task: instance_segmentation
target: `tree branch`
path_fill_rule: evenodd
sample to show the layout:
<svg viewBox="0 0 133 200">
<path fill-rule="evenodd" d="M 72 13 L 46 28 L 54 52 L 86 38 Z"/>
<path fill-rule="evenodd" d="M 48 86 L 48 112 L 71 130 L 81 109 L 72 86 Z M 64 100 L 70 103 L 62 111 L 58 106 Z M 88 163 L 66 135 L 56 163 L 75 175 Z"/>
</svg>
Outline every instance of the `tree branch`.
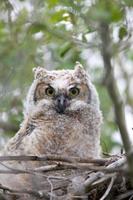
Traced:
<svg viewBox="0 0 133 200">
<path fill-rule="evenodd" d="M 101 200 L 105 200 L 106 198 L 109 194 L 113 186 L 113 185 L 115 178 L 116 177 L 112 177 L 109 185 L 103 196 L 99 199 Z"/>
<path fill-rule="evenodd" d="M 114 107 L 115 115 L 120 132 L 121 136 L 123 142 L 127 157 L 129 167 L 131 175 L 131 181 L 133 186 L 133 160 L 131 143 L 129 137 L 126 125 L 124 109 L 124 104 L 117 85 L 114 74 L 113 67 L 111 63 L 112 55 L 112 51 L 113 51 L 111 42 L 109 26 L 107 22 L 101 22 L 100 27 L 100 31 L 99 31 L 101 39 L 102 44 L 100 45 L 102 46 L 101 50 L 101 54 L 103 58 L 104 65 L 105 71 L 105 83 L 109 94 L 111 98 L 114 105 Z"/>
<path fill-rule="evenodd" d="M 23 155 L 15 156 L 0 156 L 0 161 L 14 161 L 12 160 L 21 161 L 57 161 L 61 162 L 76 163 L 76 162 L 83 163 L 94 163 L 98 165 L 102 165 L 106 163 L 110 159 L 103 159 L 105 158 L 97 159 L 96 159 L 76 157 L 69 156 L 69 157 L 64 155 L 60 156 L 62 155 L 58 155 L 44 154 L 46 155 L 38 156 L 27 156 Z"/>
</svg>

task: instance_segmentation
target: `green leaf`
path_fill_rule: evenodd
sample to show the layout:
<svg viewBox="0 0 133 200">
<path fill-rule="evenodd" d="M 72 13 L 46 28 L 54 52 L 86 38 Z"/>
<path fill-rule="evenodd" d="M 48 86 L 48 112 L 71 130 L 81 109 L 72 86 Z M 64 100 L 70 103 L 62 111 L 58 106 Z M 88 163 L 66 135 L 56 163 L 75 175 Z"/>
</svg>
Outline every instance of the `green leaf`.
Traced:
<svg viewBox="0 0 133 200">
<path fill-rule="evenodd" d="M 124 0 L 124 2 L 125 2 L 127 6 L 132 7 L 133 7 L 133 1 L 131 0 Z"/>
<path fill-rule="evenodd" d="M 114 1 L 100 0 L 102 1 L 98 1 L 95 5 L 91 6 L 90 10 L 88 11 L 88 15 L 93 19 L 91 20 L 100 21 L 106 21 L 111 23 L 113 22 L 117 22 L 121 20 L 122 20 L 124 14 L 122 8 L 121 10 L 121 5 L 119 5 L 119 2 Z"/>
<path fill-rule="evenodd" d="M 126 37 L 128 33 L 126 27 L 122 26 L 121 28 L 120 26 L 119 33 L 119 37 L 121 41 L 124 37 Z"/>
<path fill-rule="evenodd" d="M 46 30 L 46 28 L 45 24 L 38 23 L 34 23 L 29 27 L 28 32 L 30 34 L 34 34 L 38 32 Z"/>
<path fill-rule="evenodd" d="M 72 48 L 71 45 L 71 43 L 69 42 L 65 42 L 67 43 L 64 43 L 60 49 L 60 56 L 63 57 L 64 57 L 67 52 Z"/>
</svg>

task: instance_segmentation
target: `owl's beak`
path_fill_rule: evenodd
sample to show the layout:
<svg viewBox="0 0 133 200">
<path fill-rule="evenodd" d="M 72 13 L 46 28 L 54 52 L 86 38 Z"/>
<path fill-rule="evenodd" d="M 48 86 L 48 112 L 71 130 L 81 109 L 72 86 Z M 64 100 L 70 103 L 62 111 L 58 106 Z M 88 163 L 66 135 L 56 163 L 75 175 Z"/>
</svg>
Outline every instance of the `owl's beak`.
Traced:
<svg viewBox="0 0 133 200">
<path fill-rule="evenodd" d="M 59 95 L 56 97 L 56 111 L 61 114 L 63 114 L 68 105 L 68 98 L 63 94 Z"/>
</svg>

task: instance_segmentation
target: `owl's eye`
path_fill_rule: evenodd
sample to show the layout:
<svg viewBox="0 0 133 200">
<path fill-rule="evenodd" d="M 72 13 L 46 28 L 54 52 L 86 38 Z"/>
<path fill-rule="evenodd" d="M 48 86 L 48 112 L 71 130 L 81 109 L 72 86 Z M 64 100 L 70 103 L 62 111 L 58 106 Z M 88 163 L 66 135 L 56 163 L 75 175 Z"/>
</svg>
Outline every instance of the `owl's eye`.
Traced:
<svg viewBox="0 0 133 200">
<path fill-rule="evenodd" d="M 47 87 L 45 91 L 46 95 L 47 95 L 51 97 L 53 97 L 55 95 L 55 91 L 54 88 L 50 87 L 48 87 L 48 89 Z"/>
<path fill-rule="evenodd" d="M 69 90 L 69 95 L 72 97 L 76 97 L 79 93 L 80 92 L 78 88 L 74 87 Z"/>
</svg>

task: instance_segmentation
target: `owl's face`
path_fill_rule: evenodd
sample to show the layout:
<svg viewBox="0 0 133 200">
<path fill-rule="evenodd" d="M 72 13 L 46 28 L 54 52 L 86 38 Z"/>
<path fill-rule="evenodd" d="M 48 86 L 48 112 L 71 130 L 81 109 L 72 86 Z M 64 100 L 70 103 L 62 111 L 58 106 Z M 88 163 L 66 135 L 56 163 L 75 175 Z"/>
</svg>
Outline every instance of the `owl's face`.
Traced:
<svg viewBox="0 0 133 200">
<path fill-rule="evenodd" d="M 44 105 L 44 107 L 48 107 L 48 108 L 53 110 L 60 114 L 64 114 L 69 112 L 70 111 L 78 109 L 83 105 L 84 105 L 88 104 L 90 96 L 90 89 L 88 85 L 88 77 L 86 73 L 83 68 L 79 67 L 77 67 L 73 70 L 64 70 L 48 71 L 43 68 L 40 68 L 40 67 L 35 69 L 35 81 L 33 85 L 34 87 L 35 88 L 31 87 L 32 98 L 32 103 L 36 106 L 40 105 Z M 31 93 L 30 95 L 30 104 L 31 102 Z"/>
</svg>

